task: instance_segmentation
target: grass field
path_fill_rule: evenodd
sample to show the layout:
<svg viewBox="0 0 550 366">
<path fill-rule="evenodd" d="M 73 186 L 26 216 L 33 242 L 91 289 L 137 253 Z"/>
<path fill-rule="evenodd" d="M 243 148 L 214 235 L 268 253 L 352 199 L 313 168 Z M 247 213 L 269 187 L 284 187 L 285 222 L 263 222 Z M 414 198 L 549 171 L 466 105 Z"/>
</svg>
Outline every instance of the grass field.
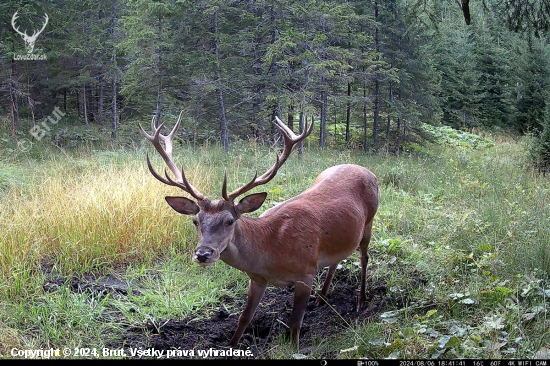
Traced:
<svg viewBox="0 0 550 366">
<path fill-rule="evenodd" d="M 373 319 L 346 325 L 346 331 L 320 341 L 304 353 L 313 358 L 334 350 L 340 358 L 366 357 L 371 358 L 513 358 L 550 357 L 550 321 L 548 312 L 550 289 L 550 185 L 548 178 L 537 176 L 523 166 L 524 152 L 520 144 L 507 139 L 492 146 L 475 149 L 462 146 L 434 145 L 401 157 L 306 149 L 303 157 L 292 156 L 271 183 L 264 187 L 270 193 L 260 212 L 305 190 L 323 169 L 338 163 L 355 163 L 370 168 L 378 177 L 381 188 L 381 199 L 370 250 L 370 281 L 382 283 L 394 294 L 402 294 L 404 305 L 397 310 L 388 305 Z M 165 319 L 182 319 L 190 315 L 207 318 L 219 306 L 220 297 L 246 293 L 247 276 L 223 263 L 203 269 L 190 261 L 197 237 L 190 219 L 174 213 L 163 198 L 180 192 L 155 180 L 145 168 L 146 145 L 124 150 L 61 149 L 40 146 L 40 153 L 0 152 L 0 356 L 11 358 L 11 348 L 24 349 L 78 347 L 99 348 L 117 343 L 129 326 L 138 327 L 148 323 L 161 328 Z M 272 164 L 275 154 L 266 147 L 247 142 L 226 155 L 215 146 L 194 149 L 176 146 L 175 160 L 184 164 L 189 180 L 209 197 L 220 197 L 223 169 L 227 166 L 230 189 L 249 180 L 257 169 L 261 172 Z M 70 279 L 95 278 L 113 276 L 128 288 L 126 296 L 72 290 Z M 291 358 L 297 351 L 281 336 L 261 358 Z M 342 265 L 354 276 L 359 272 L 356 253 Z M 161 159 L 154 158 L 154 165 L 162 169 Z"/>
</svg>

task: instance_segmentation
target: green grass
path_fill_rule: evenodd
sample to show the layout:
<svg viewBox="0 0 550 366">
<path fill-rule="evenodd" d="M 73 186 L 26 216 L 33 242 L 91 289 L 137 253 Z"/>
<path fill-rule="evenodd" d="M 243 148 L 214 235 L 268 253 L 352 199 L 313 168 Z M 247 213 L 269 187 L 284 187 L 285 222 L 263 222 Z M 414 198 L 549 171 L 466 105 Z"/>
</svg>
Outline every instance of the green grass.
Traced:
<svg viewBox="0 0 550 366">
<path fill-rule="evenodd" d="M 478 357 L 483 358 L 531 357 L 550 342 L 548 311 L 550 260 L 550 184 L 548 179 L 533 175 L 522 166 L 526 154 L 519 144 L 506 141 L 480 148 L 432 145 L 411 156 L 394 157 L 346 151 L 320 151 L 307 147 L 303 157 L 293 156 L 265 188 L 269 193 L 268 200 L 257 214 L 305 190 L 323 169 L 338 163 L 356 163 L 370 168 L 378 177 L 381 187 L 380 207 L 375 222 L 371 250 L 372 281 L 382 282 L 394 292 L 404 294 L 406 306 L 384 318 L 378 316 L 372 322 L 352 324 L 352 329 L 331 339 L 321 339 L 308 356 L 316 358 L 329 351 L 337 351 L 341 358 L 367 357 L 372 358 Z M 102 347 L 124 334 L 129 326 L 138 326 L 148 322 L 161 326 L 164 319 L 181 319 L 191 314 L 205 316 L 221 306 L 217 301 L 222 295 L 246 294 L 246 275 L 222 263 L 205 269 L 192 264 L 191 255 L 197 236 L 189 219 L 173 213 L 162 197 L 180 192 L 155 180 L 146 169 L 144 145 L 125 150 L 85 146 L 67 150 L 37 145 L 29 152 L 0 152 L 0 354 L 9 357 L 10 348 Z M 274 162 L 274 151 L 260 145 L 239 143 L 229 155 L 214 146 L 193 149 L 183 146 L 176 147 L 175 160 L 184 163 L 189 180 L 209 197 L 220 197 L 222 172 L 227 166 L 229 189 L 249 181 L 256 169 L 261 173 Z M 66 285 L 50 293 L 43 289 L 45 278 L 114 274 L 129 285 L 129 296 L 72 293 Z M 282 337 L 261 358 L 290 358 L 296 351 Z M 356 276 L 358 269 L 351 261 L 344 263 Z M 161 159 L 154 158 L 154 165 L 162 172 Z"/>
</svg>

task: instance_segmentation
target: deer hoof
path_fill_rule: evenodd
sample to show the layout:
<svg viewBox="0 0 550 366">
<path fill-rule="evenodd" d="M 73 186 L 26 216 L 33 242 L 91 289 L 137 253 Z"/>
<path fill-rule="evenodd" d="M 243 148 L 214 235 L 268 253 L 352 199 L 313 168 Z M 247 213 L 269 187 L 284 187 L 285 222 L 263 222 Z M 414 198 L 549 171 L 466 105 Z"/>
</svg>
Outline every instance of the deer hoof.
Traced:
<svg viewBox="0 0 550 366">
<path fill-rule="evenodd" d="M 360 295 L 358 295 L 357 299 L 357 303 L 356 312 L 359 312 L 362 306 L 363 300 L 362 296 Z"/>
</svg>

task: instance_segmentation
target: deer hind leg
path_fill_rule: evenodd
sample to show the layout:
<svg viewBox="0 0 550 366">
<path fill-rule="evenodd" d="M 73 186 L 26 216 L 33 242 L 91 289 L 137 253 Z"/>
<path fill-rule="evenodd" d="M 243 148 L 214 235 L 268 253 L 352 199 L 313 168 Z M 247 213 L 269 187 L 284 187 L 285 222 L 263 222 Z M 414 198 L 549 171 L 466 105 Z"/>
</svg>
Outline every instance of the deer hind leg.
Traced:
<svg viewBox="0 0 550 366">
<path fill-rule="evenodd" d="M 295 291 L 293 308 L 291 314 L 290 318 L 289 325 L 291 332 L 291 336 L 292 340 L 296 345 L 296 346 L 299 351 L 299 340 L 300 330 L 305 312 L 308 301 L 310 297 L 313 279 L 313 275 L 310 275 L 302 281 L 296 281 L 295 286 Z"/>
<path fill-rule="evenodd" d="M 315 305 L 318 306 L 324 303 L 329 288 L 334 275 L 335 270 L 337 266 L 337 263 L 330 266 L 329 266 L 324 283 L 320 292 L 317 296 L 316 299 Z"/>
<path fill-rule="evenodd" d="M 365 300 L 366 280 L 366 271 L 368 263 L 369 258 L 367 253 L 372 234 L 372 228 L 373 220 L 365 225 L 364 233 L 359 245 L 361 253 L 361 280 L 360 291 L 358 296 L 357 305 L 357 311 L 359 311 L 362 305 Z"/>
<path fill-rule="evenodd" d="M 246 306 L 239 318 L 238 323 L 237 329 L 230 342 L 230 346 L 236 346 L 239 342 L 246 328 L 249 324 L 253 317 L 259 303 L 265 291 L 267 285 L 267 281 L 263 282 L 257 282 L 250 279 L 249 284 L 248 297 Z"/>
</svg>

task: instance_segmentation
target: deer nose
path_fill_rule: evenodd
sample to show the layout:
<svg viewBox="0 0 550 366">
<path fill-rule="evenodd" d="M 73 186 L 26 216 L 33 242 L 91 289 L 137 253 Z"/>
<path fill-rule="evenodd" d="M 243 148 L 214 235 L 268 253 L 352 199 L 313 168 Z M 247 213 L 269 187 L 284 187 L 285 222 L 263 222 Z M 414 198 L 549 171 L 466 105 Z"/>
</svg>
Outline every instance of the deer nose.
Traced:
<svg viewBox="0 0 550 366">
<path fill-rule="evenodd" d="M 212 255 L 213 254 L 213 250 L 212 249 L 204 248 L 200 248 L 196 250 L 195 254 L 198 261 L 203 263 L 207 261 Z"/>
</svg>

